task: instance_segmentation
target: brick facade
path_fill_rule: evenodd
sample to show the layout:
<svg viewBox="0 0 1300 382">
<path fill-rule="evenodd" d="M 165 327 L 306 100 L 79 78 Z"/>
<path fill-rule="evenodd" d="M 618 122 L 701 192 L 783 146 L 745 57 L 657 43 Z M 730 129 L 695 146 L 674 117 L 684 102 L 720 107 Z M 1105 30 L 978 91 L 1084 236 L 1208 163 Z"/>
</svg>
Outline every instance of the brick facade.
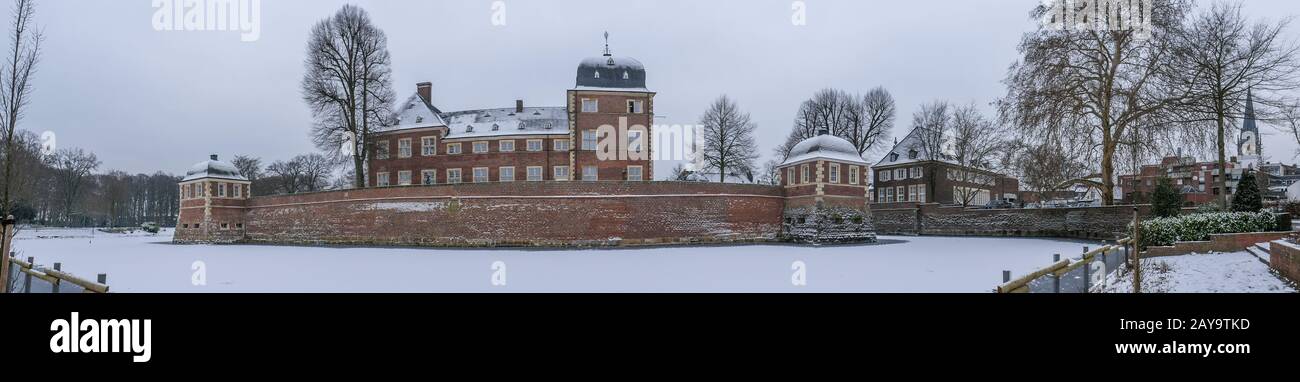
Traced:
<svg viewBox="0 0 1300 382">
<path fill-rule="evenodd" d="M 242 214 L 245 229 L 224 232 L 209 239 L 177 229 L 177 242 L 235 241 L 253 243 L 300 244 L 354 244 L 440 246 L 590 246 L 727 242 L 775 241 L 781 239 L 783 199 L 780 187 L 751 185 L 661 182 L 521 182 L 506 184 L 469 184 L 380 188 L 251 198 L 232 210 Z M 240 234 L 238 240 L 226 240 Z"/>
<path fill-rule="evenodd" d="M 877 208 L 872 211 L 874 227 L 880 234 L 913 235 L 981 236 L 1042 237 L 1062 237 L 1096 239 L 1114 239 L 1128 236 L 1127 229 L 1134 215 L 1133 206 L 1119 206 L 1075 208 L 1027 209 L 970 209 L 932 204 L 898 205 L 893 208 Z M 1141 217 L 1149 216 L 1149 205 L 1138 206 Z"/>
<path fill-rule="evenodd" d="M 896 208 L 918 203 L 960 204 L 956 197 L 956 188 L 961 187 L 986 193 L 987 200 L 977 200 L 972 196 L 971 206 L 983 206 L 990 200 L 1013 200 L 1019 198 L 1019 183 L 1017 179 L 989 171 L 960 166 L 938 161 L 919 161 L 896 165 L 878 165 L 873 168 L 874 192 L 871 196 L 876 208 Z"/>
</svg>

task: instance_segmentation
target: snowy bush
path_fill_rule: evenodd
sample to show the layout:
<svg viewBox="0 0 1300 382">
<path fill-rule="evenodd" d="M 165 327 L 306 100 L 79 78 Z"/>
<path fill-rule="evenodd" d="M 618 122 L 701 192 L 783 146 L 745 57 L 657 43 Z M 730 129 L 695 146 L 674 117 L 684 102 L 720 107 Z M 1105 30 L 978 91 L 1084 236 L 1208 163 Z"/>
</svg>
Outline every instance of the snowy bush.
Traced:
<svg viewBox="0 0 1300 382">
<path fill-rule="evenodd" d="M 1219 234 L 1275 231 L 1278 226 L 1277 218 L 1274 214 L 1267 212 L 1221 212 L 1217 213 L 1204 213 L 1164 218 L 1154 218 L 1142 222 L 1141 243 L 1142 247 L 1157 246 L 1168 246 L 1179 241 L 1208 241 L 1211 234 Z"/>
</svg>

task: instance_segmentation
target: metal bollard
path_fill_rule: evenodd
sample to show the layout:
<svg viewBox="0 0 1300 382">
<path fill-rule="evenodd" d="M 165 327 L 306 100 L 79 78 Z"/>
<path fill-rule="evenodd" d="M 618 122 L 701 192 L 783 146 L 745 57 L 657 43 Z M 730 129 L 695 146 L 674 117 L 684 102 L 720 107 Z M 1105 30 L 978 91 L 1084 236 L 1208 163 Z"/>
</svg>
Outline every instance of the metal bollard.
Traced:
<svg viewBox="0 0 1300 382">
<path fill-rule="evenodd" d="M 24 284 L 24 293 L 31 293 L 31 277 L 32 277 L 30 273 L 24 273 L 25 277 Z M 34 257 L 28 257 L 27 262 L 33 267 L 35 267 Z"/>
</svg>

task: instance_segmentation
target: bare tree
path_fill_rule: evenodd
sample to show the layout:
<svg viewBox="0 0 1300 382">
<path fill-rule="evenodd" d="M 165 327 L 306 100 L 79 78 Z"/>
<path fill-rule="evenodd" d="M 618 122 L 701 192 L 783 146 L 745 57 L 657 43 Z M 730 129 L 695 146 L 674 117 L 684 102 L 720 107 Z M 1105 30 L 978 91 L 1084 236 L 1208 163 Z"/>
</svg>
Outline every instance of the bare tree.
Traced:
<svg viewBox="0 0 1300 382">
<path fill-rule="evenodd" d="M 1293 100 L 1281 102 L 1281 106 L 1278 110 L 1278 115 L 1274 122 L 1279 127 L 1285 132 L 1290 133 L 1295 140 L 1300 144 L 1300 100 Z M 1300 156 L 1300 149 L 1298 149 L 1294 156 Z"/>
<path fill-rule="evenodd" d="M 301 191 L 308 192 L 314 192 L 324 190 L 329 184 L 332 172 L 337 168 L 337 162 L 332 160 L 324 155 L 316 153 L 297 156 L 294 161 L 300 163 L 302 180 L 300 181 Z"/>
<path fill-rule="evenodd" d="M 13 23 L 10 30 L 10 53 L 0 68 L 0 110 L 0 127 L 3 131 L 4 147 L 4 181 L 3 199 L 0 199 L 0 219 L 3 219 L 3 229 L 0 233 L 0 293 L 6 292 L 9 264 L 8 258 L 11 247 L 13 221 L 7 218 L 14 213 L 15 205 L 13 180 L 17 178 L 15 171 L 14 155 L 19 122 L 24 114 L 32 89 L 31 76 L 35 71 L 39 60 L 42 37 L 40 30 L 34 23 L 35 7 L 34 0 L 15 0 L 13 7 Z"/>
<path fill-rule="evenodd" d="M 958 108 L 953 113 L 951 128 L 951 161 L 958 166 L 952 172 L 952 180 L 963 183 L 985 185 L 992 188 L 998 180 L 987 173 L 993 170 L 992 162 L 1005 144 L 1005 130 L 982 115 L 974 103 Z M 954 197 L 964 206 L 970 206 L 984 189 L 968 186 L 955 188 Z"/>
<path fill-rule="evenodd" d="M 707 167 L 719 170 L 719 182 L 725 182 L 727 173 L 732 171 L 741 172 L 751 171 L 757 158 L 757 147 L 753 137 L 756 126 L 751 122 L 749 114 L 741 111 L 735 103 L 725 95 L 718 97 L 701 118 L 700 124 L 703 125 L 704 144 L 702 152 Z"/>
<path fill-rule="evenodd" d="M 876 87 L 858 100 L 854 98 L 847 106 L 844 113 L 843 130 L 840 135 L 854 144 L 860 155 L 864 155 L 882 141 L 888 139 L 894 125 L 896 110 L 894 99 L 890 93 L 882 87 Z"/>
<path fill-rule="evenodd" d="M 262 180 L 263 174 L 262 160 L 256 157 L 241 155 L 237 155 L 232 159 L 231 164 L 235 166 L 241 174 L 250 181 L 251 192 L 255 195 L 260 195 L 271 191 Z"/>
<path fill-rule="evenodd" d="M 324 151 L 352 157 L 354 183 L 355 188 L 365 188 L 365 161 L 371 148 L 367 141 L 370 133 L 389 123 L 395 95 L 391 83 L 391 62 L 385 33 L 373 24 L 367 12 L 357 6 L 345 5 L 333 17 L 320 21 L 313 29 L 307 46 L 306 73 L 302 83 L 303 98 L 311 109 L 316 120 L 313 132 L 314 142 Z"/>
<path fill-rule="evenodd" d="M 1292 90 L 1300 84 L 1296 80 L 1295 74 L 1300 67 L 1295 58 L 1300 47 L 1282 39 L 1290 20 L 1269 24 L 1261 22 L 1251 25 L 1241 13 L 1241 4 L 1215 3 L 1197 16 L 1179 33 L 1173 34 L 1173 59 L 1168 67 L 1171 80 L 1189 95 L 1177 103 L 1179 114 L 1186 122 L 1211 122 L 1215 128 L 1213 138 L 1219 168 L 1226 169 L 1227 138 L 1235 121 L 1244 119 L 1251 92 L 1261 106 L 1281 107 L 1280 92 Z M 1226 191 L 1227 176 L 1220 176 L 1216 187 Z M 1228 192 L 1219 192 L 1219 203 L 1227 206 Z"/>
<path fill-rule="evenodd" d="M 1144 123 L 1148 118 L 1166 109 L 1181 97 L 1161 84 L 1160 78 L 1169 61 L 1169 35 L 1176 33 L 1190 4 L 1182 0 L 1156 0 L 1152 3 L 1149 36 L 1133 29 L 1113 28 L 1055 28 L 1044 23 L 1036 31 L 1026 34 L 1019 47 L 1022 58 L 1010 68 L 1006 83 L 1009 94 L 998 102 L 1001 118 L 1005 125 L 1023 128 L 1022 134 L 1060 136 L 1085 134 L 1095 136 L 1100 154 L 1100 170 L 1104 185 L 1102 192 L 1103 204 L 1114 205 L 1115 160 L 1117 151 L 1134 129 L 1157 129 L 1168 125 Z M 1030 12 L 1033 19 L 1040 20 L 1049 14 L 1051 7 L 1043 3 Z M 1103 3 L 1105 12 L 1117 12 L 1118 3 Z"/>
<path fill-rule="evenodd" d="M 279 193 L 291 194 L 296 193 L 303 189 L 301 183 L 303 179 L 303 163 L 295 159 L 287 161 L 278 161 L 273 163 L 267 167 L 267 172 L 270 177 L 268 180 L 273 181 L 276 186 L 275 191 Z"/>
<path fill-rule="evenodd" d="M 860 154 L 864 155 L 889 138 L 895 122 L 896 114 L 895 102 L 889 92 L 882 87 L 876 87 L 863 96 L 856 95 L 837 89 L 823 89 L 801 104 L 792 130 L 785 143 L 776 149 L 777 156 L 782 159 L 788 158 L 789 151 L 796 145 L 806 139 L 816 136 L 820 131 L 825 130 L 854 144 Z"/>
<path fill-rule="evenodd" d="M 67 223 L 72 222 L 71 217 L 77 214 L 77 203 L 87 182 L 86 181 L 101 164 L 96 155 L 79 148 L 67 148 L 58 150 L 53 161 L 55 177 L 62 204 L 62 222 Z"/>
</svg>

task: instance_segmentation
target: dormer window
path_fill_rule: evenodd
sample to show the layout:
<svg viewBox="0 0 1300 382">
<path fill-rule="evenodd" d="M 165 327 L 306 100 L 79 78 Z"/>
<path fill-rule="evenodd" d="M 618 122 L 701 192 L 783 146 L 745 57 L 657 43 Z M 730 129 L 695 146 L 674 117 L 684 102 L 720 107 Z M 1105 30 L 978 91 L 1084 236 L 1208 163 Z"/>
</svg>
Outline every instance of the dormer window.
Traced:
<svg viewBox="0 0 1300 382">
<path fill-rule="evenodd" d="M 499 129 L 499 124 L 494 124 L 492 127 L 492 131 L 498 131 Z"/>
<path fill-rule="evenodd" d="M 630 76 L 629 72 L 625 71 L 623 73 L 623 77 L 621 77 L 625 80 L 627 80 L 631 77 Z"/>
<path fill-rule="evenodd" d="M 897 153 L 892 153 L 894 154 L 890 154 L 889 159 L 890 157 L 890 162 L 895 162 L 898 160 L 899 156 Z"/>
<path fill-rule="evenodd" d="M 594 78 L 596 79 L 600 79 L 600 73 L 601 72 L 597 71 L 595 72 L 594 73 Z"/>
<path fill-rule="evenodd" d="M 421 116 L 417 116 L 415 123 L 422 123 L 423 121 L 423 117 Z"/>
<path fill-rule="evenodd" d="M 909 150 L 909 159 L 917 159 L 919 153 L 915 150 L 911 150 L 910 152 Z"/>
<path fill-rule="evenodd" d="M 465 132 L 468 133 L 472 133 L 474 128 L 472 125 L 467 125 Z"/>
</svg>

